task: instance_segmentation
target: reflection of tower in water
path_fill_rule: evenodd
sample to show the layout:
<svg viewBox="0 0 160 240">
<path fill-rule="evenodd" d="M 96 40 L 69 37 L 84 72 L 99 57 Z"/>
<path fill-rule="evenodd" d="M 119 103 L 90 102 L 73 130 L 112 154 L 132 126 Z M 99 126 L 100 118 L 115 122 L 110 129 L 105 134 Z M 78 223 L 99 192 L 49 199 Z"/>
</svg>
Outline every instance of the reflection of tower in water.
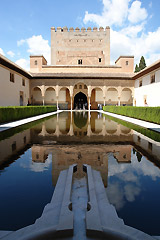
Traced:
<svg viewBox="0 0 160 240">
<path fill-rule="evenodd" d="M 98 145 L 90 144 L 83 144 L 81 145 L 56 145 L 54 149 L 52 149 L 52 175 L 53 185 L 55 185 L 57 181 L 60 171 L 66 169 L 71 165 L 73 164 L 77 164 L 77 172 L 75 173 L 75 177 L 80 178 L 84 176 L 83 168 L 83 164 L 87 164 L 91 166 L 94 170 L 100 171 L 103 182 L 105 187 L 107 187 L 108 175 L 108 160 L 111 155 L 116 159 L 118 163 L 130 163 L 131 161 L 131 152 L 132 146 L 130 145 L 108 145 L 102 144 Z"/>
</svg>

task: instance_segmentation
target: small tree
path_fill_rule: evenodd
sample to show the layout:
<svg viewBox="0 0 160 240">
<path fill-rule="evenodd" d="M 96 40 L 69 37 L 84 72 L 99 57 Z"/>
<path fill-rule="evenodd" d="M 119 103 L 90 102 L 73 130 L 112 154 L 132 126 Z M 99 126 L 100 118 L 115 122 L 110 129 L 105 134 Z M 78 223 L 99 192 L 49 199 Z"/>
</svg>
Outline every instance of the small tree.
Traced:
<svg viewBox="0 0 160 240">
<path fill-rule="evenodd" d="M 140 60 L 139 67 L 140 70 L 144 69 L 146 66 L 145 60 L 143 56 L 142 56 Z"/>
<path fill-rule="evenodd" d="M 138 65 L 136 64 L 135 68 L 135 72 L 139 72 L 140 71 Z"/>
<path fill-rule="evenodd" d="M 145 68 L 146 66 L 145 58 L 142 56 L 139 63 L 139 67 L 136 63 L 135 70 L 135 72 L 138 72 Z"/>
</svg>

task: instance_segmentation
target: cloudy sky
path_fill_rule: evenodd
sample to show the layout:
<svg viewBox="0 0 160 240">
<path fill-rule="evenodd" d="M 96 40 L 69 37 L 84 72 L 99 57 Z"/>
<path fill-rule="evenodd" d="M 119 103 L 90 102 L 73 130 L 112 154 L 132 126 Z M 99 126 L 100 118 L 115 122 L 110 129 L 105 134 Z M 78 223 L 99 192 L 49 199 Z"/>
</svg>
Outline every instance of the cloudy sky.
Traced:
<svg viewBox="0 0 160 240">
<path fill-rule="evenodd" d="M 36 54 L 43 54 L 47 59 L 50 65 L 50 29 L 52 26 L 71 27 L 79 27 L 110 26 L 111 30 L 111 64 L 114 64 L 115 60 L 121 55 L 135 55 L 135 63 L 138 63 L 141 56 L 144 56 L 148 65 L 160 58 L 160 4 L 158 0 L 83 0 L 79 1 L 71 0 L 26 0 L 7 0 L 1 1 L 0 12 L 1 19 L 0 24 L 0 53 L 4 55 L 8 58 L 26 69 L 29 69 L 29 56 Z"/>
</svg>

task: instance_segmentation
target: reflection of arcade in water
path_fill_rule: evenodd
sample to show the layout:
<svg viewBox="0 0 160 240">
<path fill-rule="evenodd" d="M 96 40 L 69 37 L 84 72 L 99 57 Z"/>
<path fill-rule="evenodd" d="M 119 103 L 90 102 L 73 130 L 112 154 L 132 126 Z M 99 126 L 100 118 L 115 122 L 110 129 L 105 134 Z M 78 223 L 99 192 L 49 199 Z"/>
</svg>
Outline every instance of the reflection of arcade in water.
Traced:
<svg viewBox="0 0 160 240">
<path fill-rule="evenodd" d="M 33 136 L 35 139 L 37 135 L 39 139 L 51 140 L 56 140 L 59 142 L 65 141 L 69 141 L 82 142 L 80 139 L 83 137 L 83 143 L 94 142 L 96 141 L 97 143 L 102 142 L 116 141 L 117 142 L 132 141 L 132 130 L 111 120 L 105 118 L 100 115 L 96 112 L 92 112 L 91 114 L 83 112 L 75 112 L 72 114 L 66 112 L 56 116 L 58 118 L 53 118 L 46 121 L 41 124 L 37 125 L 33 130 Z"/>
<path fill-rule="evenodd" d="M 45 122 L 41 123 L 30 129 L 26 130 L 0 142 L 0 167 L 3 169 L 17 159 L 18 159 L 21 154 L 31 147 L 32 153 L 32 161 L 35 163 L 45 163 L 49 154 L 52 156 L 52 173 L 53 185 L 55 185 L 61 170 L 66 169 L 72 164 L 77 163 L 79 169 L 77 177 L 81 177 L 83 175 L 82 168 L 82 164 L 89 164 L 95 169 L 101 172 L 101 176 L 106 187 L 107 186 L 108 170 L 108 159 L 116 159 L 118 163 L 131 163 L 131 153 L 133 146 L 136 150 L 137 160 L 141 161 L 141 153 L 159 167 L 160 157 L 160 144 L 138 133 L 104 117 L 95 112 L 91 114 L 92 116 L 86 114 L 83 112 L 74 114 L 68 113 L 63 113 L 47 120 Z"/>
</svg>

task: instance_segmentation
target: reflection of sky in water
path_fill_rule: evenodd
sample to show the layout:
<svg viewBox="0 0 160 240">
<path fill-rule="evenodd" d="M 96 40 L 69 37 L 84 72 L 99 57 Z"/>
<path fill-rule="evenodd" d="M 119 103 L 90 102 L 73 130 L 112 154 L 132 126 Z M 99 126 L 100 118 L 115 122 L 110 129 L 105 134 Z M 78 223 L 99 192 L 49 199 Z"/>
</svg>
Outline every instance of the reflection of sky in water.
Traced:
<svg viewBox="0 0 160 240">
<path fill-rule="evenodd" d="M 159 168 L 155 166 L 144 157 L 142 157 L 140 163 L 138 160 L 135 152 L 134 155 L 132 150 L 131 163 L 126 163 L 120 164 L 116 161 L 112 155 L 110 155 L 108 165 L 108 180 L 107 195 L 110 202 L 115 206 L 118 213 L 119 217 L 123 219 L 126 224 L 137 228 L 150 234 L 159 235 L 158 229 L 160 212 L 159 208 L 160 194 L 157 190 L 159 188 L 160 180 L 160 172 Z M 148 223 L 148 218 L 151 218 L 152 224 Z"/>
<path fill-rule="evenodd" d="M 37 162 L 33 162 L 31 157 L 28 162 L 23 162 L 19 165 L 23 168 L 29 169 L 34 172 L 40 172 L 47 171 L 49 169 L 52 162 L 52 156 L 50 153 L 44 163 Z"/>
<path fill-rule="evenodd" d="M 23 227 L 34 223 L 36 219 L 40 217 L 45 206 L 51 199 L 54 189 L 52 182 L 52 155 L 49 155 L 45 162 L 45 163 L 32 162 L 32 152 L 30 148 L 15 161 L 3 170 L 0 171 L 0 202 L 1 200 L 0 209 L 0 230 L 16 230 Z"/>
</svg>

